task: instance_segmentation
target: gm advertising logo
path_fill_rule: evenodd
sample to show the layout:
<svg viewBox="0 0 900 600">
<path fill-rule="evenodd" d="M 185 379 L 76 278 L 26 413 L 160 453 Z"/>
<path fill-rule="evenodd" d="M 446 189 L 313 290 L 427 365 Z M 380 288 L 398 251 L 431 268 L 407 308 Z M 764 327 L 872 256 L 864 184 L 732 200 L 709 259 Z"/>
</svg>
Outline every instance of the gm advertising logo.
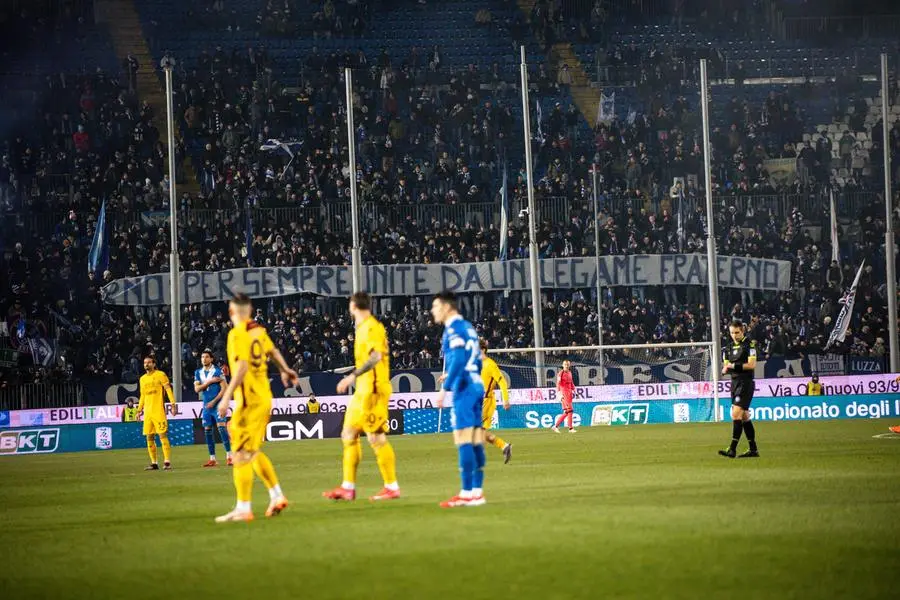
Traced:
<svg viewBox="0 0 900 600">
<path fill-rule="evenodd" d="M 59 443 L 59 428 L 54 429 L 42 429 L 0 432 L 0 455 L 27 454 L 52 453 L 57 450 Z"/>
<path fill-rule="evenodd" d="M 592 411 L 591 422 L 591 426 L 603 425 L 616 426 L 620 425 L 645 424 L 648 422 L 649 410 L 649 404 L 642 403 L 640 404 L 602 405 L 595 406 Z"/>
</svg>

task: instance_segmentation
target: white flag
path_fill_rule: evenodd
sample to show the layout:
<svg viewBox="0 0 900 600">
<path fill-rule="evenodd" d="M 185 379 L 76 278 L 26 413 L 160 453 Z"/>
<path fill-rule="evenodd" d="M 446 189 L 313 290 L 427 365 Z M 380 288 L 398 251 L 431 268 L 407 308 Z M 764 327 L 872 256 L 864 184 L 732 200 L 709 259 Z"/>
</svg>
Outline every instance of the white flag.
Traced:
<svg viewBox="0 0 900 600">
<path fill-rule="evenodd" d="M 835 322 L 835 324 L 824 350 L 828 349 L 835 343 L 844 341 L 852 315 L 855 298 L 860 277 L 864 267 L 864 260 L 859 268 L 852 284 L 850 288 L 839 301 L 843 306 Z"/>
<path fill-rule="evenodd" d="M 598 105 L 597 118 L 597 122 L 607 122 L 615 119 L 615 93 L 614 91 L 609 94 L 601 94 L 601 99 Z"/>
<path fill-rule="evenodd" d="M 830 230 L 832 250 L 832 261 L 840 262 L 839 253 L 839 246 L 837 220 L 835 198 L 833 188 L 830 192 Z"/>
</svg>

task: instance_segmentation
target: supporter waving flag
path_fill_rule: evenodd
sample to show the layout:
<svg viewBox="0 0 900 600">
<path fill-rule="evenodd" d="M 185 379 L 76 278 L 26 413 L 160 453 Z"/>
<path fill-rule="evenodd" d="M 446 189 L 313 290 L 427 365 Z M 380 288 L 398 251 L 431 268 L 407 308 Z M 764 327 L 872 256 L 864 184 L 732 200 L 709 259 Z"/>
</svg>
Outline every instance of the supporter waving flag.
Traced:
<svg viewBox="0 0 900 600">
<path fill-rule="evenodd" d="M 826 351 L 837 342 L 843 342 L 847 333 L 852 315 L 858 283 L 864 267 L 864 261 L 860 266 L 850 288 L 839 301 L 843 306 L 838 316 L 825 348 Z"/>
<path fill-rule="evenodd" d="M 106 201 L 104 200 L 101 207 L 96 226 L 88 258 L 88 267 L 89 273 L 100 274 L 107 269 L 109 262 L 109 247 L 108 238 L 106 230 Z"/>
<path fill-rule="evenodd" d="M 500 189 L 501 203 L 500 234 L 500 239 L 499 260 L 504 261 L 508 259 L 508 231 L 509 227 L 508 218 L 509 207 L 508 200 L 508 176 L 506 163 L 503 166 L 502 184 Z"/>
<path fill-rule="evenodd" d="M 302 141 L 283 141 L 276 139 L 269 139 L 260 146 L 260 151 L 275 151 L 282 150 L 288 154 L 293 159 L 296 153 L 304 146 Z"/>
</svg>

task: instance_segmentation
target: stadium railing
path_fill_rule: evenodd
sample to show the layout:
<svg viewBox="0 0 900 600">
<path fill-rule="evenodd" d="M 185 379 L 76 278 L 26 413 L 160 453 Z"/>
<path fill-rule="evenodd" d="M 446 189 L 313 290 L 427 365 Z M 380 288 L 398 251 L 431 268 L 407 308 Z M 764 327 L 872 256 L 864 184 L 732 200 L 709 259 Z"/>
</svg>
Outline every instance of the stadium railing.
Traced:
<svg viewBox="0 0 900 600">
<path fill-rule="evenodd" d="M 17 410 L 51 408 L 76 407 L 84 405 L 84 392 L 83 385 L 79 382 L 40 382 L 38 383 L 27 383 L 0 387 L 0 410 Z"/>
<path fill-rule="evenodd" d="M 366 226 L 401 225 L 411 215 L 420 223 L 428 222 L 433 217 L 460 225 L 499 223 L 500 207 L 498 203 L 412 204 L 390 205 L 363 202 L 359 211 Z M 798 207 L 807 220 L 815 223 L 827 214 L 828 198 L 823 191 L 805 194 L 776 193 L 772 194 L 716 195 L 713 199 L 718 207 L 734 206 L 744 212 L 751 206 L 757 211 L 772 210 L 779 219 L 789 216 L 794 207 Z M 335 231 L 344 230 L 350 223 L 350 202 L 327 202 L 319 207 L 280 207 L 251 209 L 254 222 L 286 224 L 312 221 L 318 224 L 326 223 Z M 52 236 L 68 217 L 68 211 L 46 212 L 8 212 L 0 215 L 0 229 L 22 229 L 38 236 Z M 245 219 L 246 211 L 234 209 L 190 209 L 180 213 L 183 223 L 201 226 L 220 225 L 226 219 Z M 877 192 L 844 190 L 835 195 L 839 217 L 857 218 L 863 208 L 877 201 Z M 153 211 L 138 211 L 120 212 L 110 211 L 106 217 L 115 228 L 126 228 L 135 223 L 160 226 L 167 222 L 169 212 Z M 566 196 L 538 198 L 539 218 L 558 223 L 567 223 L 572 203 Z M 611 195 L 600 201 L 605 210 L 623 211 L 627 208 L 661 210 L 658 198 L 647 202 L 642 198 Z M 513 199 L 510 208 L 511 220 L 525 205 L 525 200 Z M 82 220 L 88 215 L 80 214 Z"/>
<path fill-rule="evenodd" d="M 819 40 L 833 38 L 859 38 L 868 39 L 872 38 L 897 39 L 900 35 L 900 14 L 888 15 L 842 16 L 789 16 L 781 18 L 777 23 L 777 31 L 784 40 Z"/>
</svg>

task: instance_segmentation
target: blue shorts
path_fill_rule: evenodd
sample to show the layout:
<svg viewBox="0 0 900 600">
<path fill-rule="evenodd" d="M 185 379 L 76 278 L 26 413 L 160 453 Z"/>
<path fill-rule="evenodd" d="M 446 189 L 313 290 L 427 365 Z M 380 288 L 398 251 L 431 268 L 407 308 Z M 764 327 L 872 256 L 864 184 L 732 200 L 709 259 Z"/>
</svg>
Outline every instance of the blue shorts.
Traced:
<svg viewBox="0 0 900 600">
<path fill-rule="evenodd" d="M 210 409 L 205 407 L 203 407 L 201 414 L 202 427 L 213 427 L 217 425 L 224 426 L 227 421 L 227 417 L 224 418 L 219 416 L 217 408 Z"/>
<path fill-rule="evenodd" d="M 482 414 L 484 398 L 484 392 L 483 388 L 472 386 L 459 393 L 454 393 L 453 398 L 453 403 L 451 415 L 451 426 L 453 430 L 458 430 L 473 427 L 482 427 Z"/>
</svg>

